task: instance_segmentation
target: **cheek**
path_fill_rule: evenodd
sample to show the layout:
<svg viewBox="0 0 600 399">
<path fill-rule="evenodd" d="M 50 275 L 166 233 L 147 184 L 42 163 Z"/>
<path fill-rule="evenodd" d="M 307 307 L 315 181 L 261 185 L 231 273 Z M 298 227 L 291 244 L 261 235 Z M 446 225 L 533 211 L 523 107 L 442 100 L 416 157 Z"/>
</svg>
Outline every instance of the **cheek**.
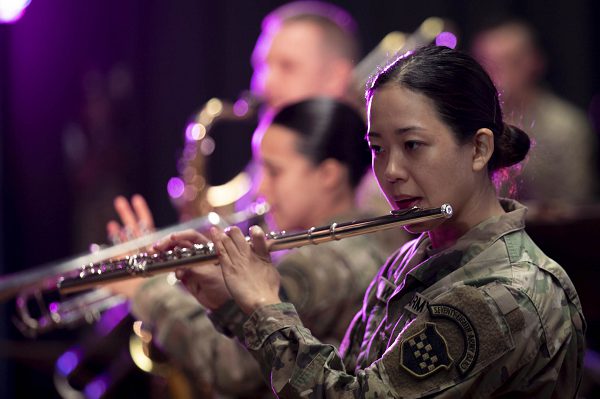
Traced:
<svg viewBox="0 0 600 399">
<path fill-rule="evenodd" d="M 436 201 L 435 206 L 445 202 L 454 202 L 453 206 L 459 206 L 459 204 L 464 198 L 469 196 L 472 189 L 471 184 L 471 175 L 469 171 L 469 165 L 465 164 L 460 158 L 452 158 L 442 163 L 436 169 L 438 173 L 429 176 L 429 190 L 435 193 L 433 197 Z"/>
<path fill-rule="evenodd" d="M 298 188 L 294 181 L 293 175 L 291 179 L 290 177 L 279 179 L 278 184 L 273 187 L 273 196 L 277 202 L 279 208 L 284 212 L 289 213 L 290 208 L 294 207 L 297 200 Z"/>
<path fill-rule="evenodd" d="M 379 159 L 373 158 L 371 163 L 371 167 L 372 171 L 380 185 L 385 181 L 384 177 L 385 165 L 383 160 Z"/>
<path fill-rule="evenodd" d="M 257 193 L 261 196 L 268 202 L 273 202 L 273 194 L 272 196 L 273 188 L 273 183 L 272 179 L 265 174 L 261 174 L 258 181 L 254 184 L 258 184 L 258 188 Z"/>
</svg>

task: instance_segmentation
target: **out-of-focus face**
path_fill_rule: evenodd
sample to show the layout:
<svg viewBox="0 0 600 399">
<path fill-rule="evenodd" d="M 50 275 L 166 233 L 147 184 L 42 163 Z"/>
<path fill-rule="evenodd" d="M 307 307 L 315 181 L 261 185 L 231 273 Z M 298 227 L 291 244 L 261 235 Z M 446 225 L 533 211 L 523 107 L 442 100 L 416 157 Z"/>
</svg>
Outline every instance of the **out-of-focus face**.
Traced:
<svg viewBox="0 0 600 399">
<path fill-rule="evenodd" d="M 324 50 L 322 42 L 323 33 L 319 27 L 307 22 L 291 22 L 281 25 L 272 36 L 262 37 L 259 41 L 253 57 L 254 75 L 252 79 L 254 91 L 263 96 L 267 104 L 274 109 L 311 97 L 320 96 L 340 97 L 343 93 L 333 86 L 329 80 L 330 70 L 329 56 Z"/>
<path fill-rule="evenodd" d="M 529 89 L 536 79 L 541 69 L 541 61 L 537 53 L 528 40 L 527 33 L 517 26 L 506 26 L 483 33 L 476 40 L 473 47 L 473 56 L 482 64 L 493 80 L 500 92 L 509 97 L 518 97 L 522 90 Z"/>
<path fill-rule="evenodd" d="M 319 180 L 318 166 L 313 165 L 307 158 L 296 150 L 298 136 L 290 129 L 274 124 L 266 129 L 255 155 L 260 167 L 260 182 L 258 186 L 258 194 L 263 197 L 270 205 L 269 213 L 271 228 L 290 231 L 297 230 L 303 230 L 320 223 L 315 217 L 315 203 L 319 200 L 321 187 Z"/>
<path fill-rule="evenodd" d="M 433 221 L 410 226 L 406 230 L 416 233 L 432 229 L 443 223 L 447 226 L 452 223 L 460 223 L 462 212 L 469 202 L 478 184 L 472 169 L 473 145 L 459 145 L 452 131 L 440 118 L 431 100 L 423 95 L 401 87 L 384 85 L 376 90 L 368 105 L 368 118 L 369 124 L 367 136 L 373 159 L 373 170 L 381 189 L 393 209 L 400 210 L 416 206 L 421 208 L 438 207 L 445 203 L 450 203 L 454 210 L 454 217 L 446 221 Z"/>
</svg>

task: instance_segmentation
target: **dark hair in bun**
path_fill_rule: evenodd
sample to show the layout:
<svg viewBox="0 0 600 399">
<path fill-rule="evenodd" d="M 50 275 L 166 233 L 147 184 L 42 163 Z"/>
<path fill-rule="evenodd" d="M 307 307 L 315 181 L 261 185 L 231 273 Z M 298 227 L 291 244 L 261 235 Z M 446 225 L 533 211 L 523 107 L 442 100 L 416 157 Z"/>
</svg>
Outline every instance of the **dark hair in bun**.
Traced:
<svg viewBox="0 0 600 399">
<path fill-rule="evenodd" d="M 502 131 L 498 136 L 494 132 L 495 140 L 495 150 L 489 162 L 488 166 L 489 170 L 493 171 L 516 164 L 523 160 L 530 147 L 530 140 L 528 135 L 518 127 L 508 124 L 504 124 Z"/>
<path fill-rule="evenodd" d="M 387 84 L 397 85 L 424 95 L 432 100 L 442 120 L 451 127 L 459 142 L 463 143 L 471 139 L 479 128 L 489 128 L 494 134 L 494 152 L 488 164 L 488 171 L 493 172 L 518 163 L 524 159 L 530 147 L 530 141 L 528 135 L 520 129 L 504 123 L 497 91 L 491 79 L 480 64 L 467 54 L 442 46 L 428 45 L 404 56 L 399 57 L 373 77 L 367 92 L 367 99 L 371 98 L 377 88 Z"/>
<path fill-rule="evenodd" d="M 316 165 L 328 159 L 335 159 L 347 167 L 350 186 L 355 189 L 371 164 L 371 155 L 364 138 L 366 126 L 360 114 L 349 105 L 333 99 L 322 97 L 312 98 L 289 105 L 281 109 L 273 118 L 271 122 L 292 130 L 299 137 L 298 151 L 303 154 Z"/>
</svg>

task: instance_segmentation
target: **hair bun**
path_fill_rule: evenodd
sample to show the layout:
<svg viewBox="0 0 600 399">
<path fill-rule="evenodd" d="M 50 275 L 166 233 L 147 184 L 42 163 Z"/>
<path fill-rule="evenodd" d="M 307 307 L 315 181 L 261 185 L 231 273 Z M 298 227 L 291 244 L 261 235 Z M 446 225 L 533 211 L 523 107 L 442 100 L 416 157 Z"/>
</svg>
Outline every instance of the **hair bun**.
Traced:
<svg viewBox="0 0 600 399">
<path fill-rule="evenodd" d="M 495 143 L 496 147 L 494 153 L 495 157 L 491 169 L 496 170 L 505 167 L 509 167 L 522 161 L 528 153 L 530 146 L 530 138 L 524 131 L 517 127 L 509 124 L 504 123 L 503 126 L 502 131 Z"/>
</svg>

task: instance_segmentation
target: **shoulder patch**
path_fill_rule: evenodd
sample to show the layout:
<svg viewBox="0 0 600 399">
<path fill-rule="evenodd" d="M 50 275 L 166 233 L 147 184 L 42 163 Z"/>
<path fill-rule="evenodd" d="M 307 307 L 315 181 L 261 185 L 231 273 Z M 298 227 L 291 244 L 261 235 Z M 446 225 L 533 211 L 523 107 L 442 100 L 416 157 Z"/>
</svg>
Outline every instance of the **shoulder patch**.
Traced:
<svg viewBox="0 0 600 399">
<path fill-rule="evenodd" d="M 455 285 L 447 289 L 437 297 L 431 298 L 425 312 L 419 314 L 407 324 L 398 326 L 398 331 L 393 331 L 392 336 L 397 336 L 392 345 L 387 347 L 381 360 L 381 373 L 393 388 L 396 397 L 414 397 L 419 392 L 421 397 L 428 397 L 476 377 L 480 373 L 484 373 L 481 381 L 493 380 L 501 377 L 501 372 L 504 362 L 511 362 L 520 356 L 519 352 L 509 353 L 516 347 L 510 331 L 504 328 L 506 321 L 496 312 L 496 306 L 482 289 L 465 285 Z M 435 363 L 428 364 L 422 360 L 428 343 L 432 347 L 428 352 L 428 359 L 436 353 Z M 463 391 L 451 391 L 459 395 Z M 408 311 L 404 311 L 402 316 L 407 316 Z"/>
<path fill-rule="evenodd" d="M 462 312 L 453 306 L 442 304 L 432 304 L 428 306 L 431 318 L 445 318 L 454 322 L 461 330 L 463 334 L 464 348 L 461 358 L 457 365 L 458 370 L 461 376 L 465 376 L 474 366 L 479 353 L 479 337 L 473 325 L 467 316 Z"/>
<path fill-rule="evenodd" d="M 449 369 L 453 361 L 450 355 L 446 341 L 437 329 L 434 323 L 427 322 L 424 329 L 409 337 L 402 341 L 400 361 L 401 365 L 407 372 L 416 377 L 422 378 L 432 374 L 441 368 Z"/>
</svg>

